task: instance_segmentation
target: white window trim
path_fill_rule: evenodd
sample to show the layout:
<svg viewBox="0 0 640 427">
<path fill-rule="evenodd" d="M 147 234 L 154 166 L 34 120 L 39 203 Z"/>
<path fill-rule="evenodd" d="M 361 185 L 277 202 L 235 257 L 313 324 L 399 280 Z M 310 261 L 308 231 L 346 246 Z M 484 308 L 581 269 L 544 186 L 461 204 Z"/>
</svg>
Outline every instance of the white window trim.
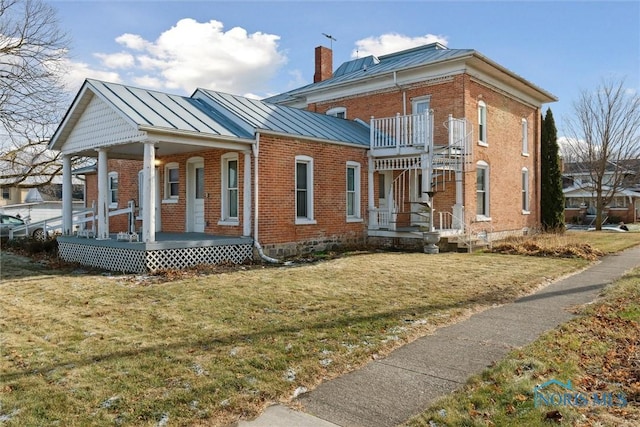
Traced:
<svg viewBox="0 0 640 427">
<path fill-rule="evenodd" d="M 344 115 L 343 119 L 347 119 L 347 111 L 346 107 L 336 107 L 329 109 L 326 113 L 326 115 L 337 117 L 338 117 L 338 114 L 343 113 L 344 113 Z"/>
<path fill-rule="evenodd" d="M 521 122 L 522 140 L 522 156 L 528 157 L 529 156 L 529 152 L 528 147 L 529 149 L 528 127 L 528 123 L 527 119 L 523 118 Z"/>
<path fill-rule="evenodd" d="M 170 162 L 165 165 L 164 170 L 164 185 L 163 198 L 162 203 L 165 204 L 178 203 L 179 197 L 178 195 L 174 196 L 171 196 L 170 193 L 169 170 L 172 169 L 177 169 L 179 174 L 179 164 L 176 162 Z M 178 177 L 178 185 L 181 183 Z"/>
<path fill-rule="evenodd" d="M 487 122 L 488 122 L 487 118 L 488 114 L 486 102 L 482 101 L 478 101 L 478 127 L 480 128 L 481 124 L 483 125 L 482 130 L 482 135 L 478 135 L 478 145 L 488 147 L 487 130 Z M 484 115 L 481 113 L 484 112 Z"/>
<path fill-rule="evenodd" d="M 345 198 L 346 206 L 345 204 L 346 222 L 363 222 L 361 207 L 361 166 L 359 162 L 347 161 L 346 165 L 345 176 L 346 180 L 345 185 Z M 347 173 L 350 168 L 354 169 L 354 215 L 348 215 L 348 204 L 347 200 L 348 190 L 348 175 Z"/>
<path fill-rule="evenodd" d="M 314 215 L 314 194 L 313 190 L 314 176 L 313 158 L 308 156 L 295 156 L 294 179 L 294 196 L 295 194 L 294 205 L 295 210 L 294 212 L 296 225 L 302 225 L 317 224 Z M 308 217 L 297 217 L 297 163 L 303 163 L 307 164 L 307 207 Z"/>
<path fill-rule="evenodd" d="M 108 194 L 108 208 L 111 209 L 116 209 L 118 206 L 118 201 L 120 189 L 118 172 L 114 171 L 112 171 L 108 173 L 108 180 L 107 184 Z M 115 201 L 116 202 L 112 201 L 113 191 L 111 184 L 113 176 L 117 179 L 118 183 L 118 189 L 117 187 L 118 195 L 118 199 L 117 197 Z"/>
<path fill-rule="evenodd" d="M 483 215 L 476 214 L 476 221 L 478 222 L 491 221 L 490 213 L 490 169 L 489 164 L 483 161 L 478 161 L 475 168 L 480 168 L 485 169 L 485 204 L 486 202 L 485 210 L 485 214 Z M 477 195 L 476 196 L 476 204 L 477 202 Z M 477 188 L 475 193 L 477 194 Z"/>
<path fill-rule="evenodd" d="M 529 173 L 528 168 L 524 167 L 521 172 L 521 177 L 523 186 L 522 191 L 523 194 L 526 195 L 526 206 L 522 206 L 522 215 L 530 215 L 530 192 L 529 177 Z"/>
<path fill-rule="evenodd" d="M 426 95 L 424 96 L 416 97 L 411 99 L 412 109 L 412 114 L 417 114 L 416 112 L 418 104 L 426 102 L 428 103 L 428 106 L 427 111 L 429 111 L 431 107 L 431 95 Z"/>
<path fill-rule="evenodd" d="M 236 161 L 236 172 L 239 173 L 239 158 L 238 153 L 228 153 L 221 156 L 221 208 L 220 219 L 217 225 L 238 226 L 239 224 L 239 217 L 227 217 L 229 199 L 228 194 L 228 165 L 230 161 Z M 240 210 L 240 206 L 239 177 L 236 177 L 238 185 L 236 189 L 238 193 L 237 204 L 237 211 L 239 216 Z"/>
</svg>

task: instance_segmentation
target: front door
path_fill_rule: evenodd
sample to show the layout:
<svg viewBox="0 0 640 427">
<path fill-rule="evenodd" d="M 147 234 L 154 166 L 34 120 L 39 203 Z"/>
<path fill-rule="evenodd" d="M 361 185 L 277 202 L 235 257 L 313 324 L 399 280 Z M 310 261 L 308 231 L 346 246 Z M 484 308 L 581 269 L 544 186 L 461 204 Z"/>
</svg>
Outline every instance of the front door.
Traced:
<svg viewBox="0 0 640 427">
<path fill-rule="evenodd" d="M 205 228 L 204 202 L 205 198 L 204 179 L 204 162 L 200 160 L 189 163 L 187 172 L 188 176 L 187 189 L 187 232 L 204 232 Z"/>
<path fill-rule="evenodd" d="M 389 208 L 389 201 L 391 186 L 393 180 L 393 176 L 391 171 L 378 171 L 378 204 L 379 208 Z"/>
</svg>

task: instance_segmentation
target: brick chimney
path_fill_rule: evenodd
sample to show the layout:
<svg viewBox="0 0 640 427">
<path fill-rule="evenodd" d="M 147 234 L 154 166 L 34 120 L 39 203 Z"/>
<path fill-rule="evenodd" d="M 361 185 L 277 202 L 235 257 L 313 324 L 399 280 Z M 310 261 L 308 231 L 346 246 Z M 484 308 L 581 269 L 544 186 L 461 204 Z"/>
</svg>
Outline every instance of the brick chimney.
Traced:
<svg viewBox="0 0 640 427">
<path fill-rule="evenodd" d="M 319 46 L 315 48 L 315 66 L 314 83 L 320 82 L 328 79 L 332 77 L 333 72 L 332 59 L 332 50 L 323 46 Z"/>
</svg>

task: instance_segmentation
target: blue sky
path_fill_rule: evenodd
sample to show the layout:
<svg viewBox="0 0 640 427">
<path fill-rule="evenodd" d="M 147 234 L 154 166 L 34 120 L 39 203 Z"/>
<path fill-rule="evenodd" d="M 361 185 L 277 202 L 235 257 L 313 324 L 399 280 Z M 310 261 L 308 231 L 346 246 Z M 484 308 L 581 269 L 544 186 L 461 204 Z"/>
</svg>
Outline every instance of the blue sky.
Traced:
<svg viewBox="0 0 640 427">
<path fill-rule="evenodd" d="M 452 48 L 474 49 L 557 96 L 561 100 L 550 105 L 561 133 L 563 117 L 572 112 L 572 103 L 582 90 L 594 89 L 603 78 L 626 77 L 629 91 L 640 91 L 640 2 L 633 1 L 349 1 L 156 1 L 92 1 L 47 0 L 57 11 L 61 26 L 71 38 L 69 83 L 75 90 L 85 77 L 90 77 L 188 95 L 198 86 L 244 95 L 264 97 L 312 82 L 314 68 L 314 48 L 319 45 L 330 46 L 322 32 L 333 35 L 334 68 L 357 55 L 382 54 L 437 40 Z"/>
</svg>

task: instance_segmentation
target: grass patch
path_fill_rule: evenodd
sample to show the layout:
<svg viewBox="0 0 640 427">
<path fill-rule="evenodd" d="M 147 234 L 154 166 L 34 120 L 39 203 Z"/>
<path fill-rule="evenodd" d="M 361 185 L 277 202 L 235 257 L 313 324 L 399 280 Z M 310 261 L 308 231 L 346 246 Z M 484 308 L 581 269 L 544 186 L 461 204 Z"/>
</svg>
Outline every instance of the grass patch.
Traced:
<svg viewBox="0 0 640 427">
<path fill-rule="evenodd" d="M 225 425 L 238 419 L 255 417 L 269 402 L 288 402 L 296 390 L 311 389 L 324 380 L 346 373 L 438 327 L 486 307 L 511 301 L 558 277 L 588 265 L 585 259 L 542 258 L 484 253 L 427 255 L 416 253 L 366 253 L 292 267 L 245 266 L 221 269 L 215 274 L 200 272 L 154 277 L 100 273 L 81 269 L 60 269 L 1 252 L 0 272 L 0 414 L 6 425 Z M 598 233 L 584 233 L 590 238 L 597 238 Z M 625 316 L 634 316 L 634 307 Z"/>
<path fill-rule="evenodd" d="M 588 426 L 636 426 L 640 424 L 640 354 L 638 348 L 640 333 L 640 269 L 636 269 L 608 288 L 602 300 L 583 309 L 579 317 L 546 334 L 530 345 L 515 351 L 494 367 L 470 379 L 464 388 L 432 405 L 429 410 L 408 422 L 406 426 L 519 426 L 524 425 L 534 427 L 554 424 Z M 534 387 L 552 378 L 565 382 L 571 379 L 574 390 L 590 397 L 595 393 L 600 397 L 608 393 L 625 395 L 628 404 L 621 408 L 622 400 L 615 396 L 611 407 L 589 404 L 581 407 L 534 405 Z"/>
</svg>

